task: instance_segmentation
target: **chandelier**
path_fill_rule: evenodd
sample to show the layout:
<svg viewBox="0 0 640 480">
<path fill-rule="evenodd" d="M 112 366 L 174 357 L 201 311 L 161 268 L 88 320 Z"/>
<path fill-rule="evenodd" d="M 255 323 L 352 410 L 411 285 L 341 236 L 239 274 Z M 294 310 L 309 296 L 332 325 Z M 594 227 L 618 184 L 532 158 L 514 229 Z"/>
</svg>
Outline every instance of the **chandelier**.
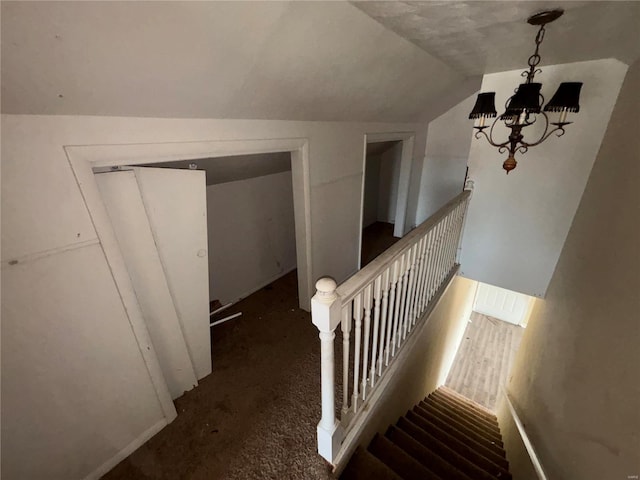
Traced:
<svg viewBox="0 0 640 480">
<path fill-rule="evenodd" d="M 581 82 L 563 82 L 542 111 L 544 98 L 540 92 L 543 84 L 534 82 L 534 76 L 542 71 L 537 67 L 541 60 L 539 49 L 544 37 L 545 25 L 557 19 L 565 12 L 561 9 L 537 13 L 527 19 L 527 23 L 540 27 L 535 39 L 536 50 L 528 59 L 529 68 L 522 72 L 522 77 L 526 77 L 525 83 L 520 84 L 513 95 L 507 100 L 504 111 L 490 126 L 486 124 L 486 119 L 496 117 L 495 100 L 495 92 L 479 93 L 473 109 L 469 116 L 470 119 L 477 120 L 475 138 L 485 137 L 489 144 L 497 148 L 500 153 L 508 152 L 508 157 L 502 165 L 507 174 L 517 166 L 516 153 L 524 154 L 532 147 L 539 145 L 554 133 L 559 137 L 565 133 L 564 127 L 572 122 L 566 122 L 568 112 L 578 112 L 580 91 L 582 86 Z M 544 119 L 544 131 L 536 141 L 524 141 L 523 129 L 536 123 L 539 118 Z M 501 143 L 494 140 L 493 130 L 499 119 L 510 131 L 507 140 Z M 550 122 L 546 112 L 559 113 L 558 122 Z M 489 128 L 489 134 L 484 130 Z"/>
</svg>

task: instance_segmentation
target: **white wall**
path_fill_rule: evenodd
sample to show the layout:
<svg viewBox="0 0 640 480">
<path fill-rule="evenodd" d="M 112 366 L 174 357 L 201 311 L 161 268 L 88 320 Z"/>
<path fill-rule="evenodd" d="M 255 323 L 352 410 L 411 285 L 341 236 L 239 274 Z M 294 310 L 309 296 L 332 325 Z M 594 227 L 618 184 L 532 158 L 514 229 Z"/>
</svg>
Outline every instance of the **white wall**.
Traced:
<svg viewBox="0 0 640 480">
<path fill-rule="evenodd" d="M 514 362 L 508 389 L 549 479 L 580 479 L 591 480 L 625 478 L 639 474 L 640 393 L 638 370 L 640 363 L 640 326 L 638 320 L 640 306 L 640 225 L 638 221 L 640 160 L 640 98 L 637 91 L 640 84 L 640 61 L 630 68 L 551 281 L 546 299 L 537 301 Z M 531 479 L 526 455 L 515 440 L 506 444 L 506 450 L 514 478 Z M 507 416 L 503 407 L 499 412 L 500 418 Z M 515 435 L 507 431 L 506 442 Z M 512 429 L 507 421 L 500 424 Z"/>
<path fill-rule="evenodd" d="M 393 147 L 383 152 L 380 156 L 380 167 L 378 197 L 378 210 L 377 221 L 395 224 L 396 220 L 396 211 L 398 196 L 400 173 L 402 156 L 403 142 L 397 142 Z"/>
<path fill-rule="evenodd" d="M 164 422 L 150 379 L 137 344 L 92 223 L 63 147 L 67 145 L 127 144 L 275 138 L 308 138 L 311 208 L 312 278 L 330 274 L 340 282 L 357 269 L 365 133 L 415 131 L 414 167 L 422 161 L 425 142 L 425 126 L 417 124 L 344 123 L 243 120 L 201 120 L 74 116 L 2 115 L 2 123 L 2 353 L 3 375 L 2 402 L 2 442 L 3 474 L 8 478 L 82 478 Z M 418 195 L 415 187 L 409 194 L 410 203 Z"/>
<path fill-rule="evenodd" d="M 375 154 L 373 155 L 367 155 L 366 159 L 364 192 L 363 215 L 363 229 L 378 221 L 378 211 L 380 180 L 380 155 Z"/>
<path fill-rule="evenodd" d="M 501 154 L 483 140 L 473 140 L 469 158 L 469 177 L 475 181 L 475 190 L 469 207 L 462 252 L 462 274 L 470 278 L 537 297 L 544 296 L 597 153 L 626 71 L 628 67 L 616 60 L 610 59 L 551 66 L 544 66 L 538 80 L 543 83 L 543 94 L 548 101 L 561 81 L 583 81 L 580 112 L 569 119 L 576 122 L 568 126 L 563 138 L 552 137 L 526 154 L 516 154 L 517 168 L 507 176 L 501 166 L 507 154 Z M 519 70 L 486 75 L 483 80 L 482 91 L 496 91 L 496 108 L 503 106 L 507 96 L 522 80 Z M 506 128 L 496 129 L 496 136 L 502 138 L 506 133 Z M 529 139 L 529 133 L 525 131 L 525 140 Z"/>
<path fill-rule="evenodd" d="M 207 205 L 209 252 L 209 278 L 210 300 L 217 299 L 224 304 L 243 298 L 296 267 L 296 244 L 291 171 L 237 181 L 207 186 Z"/>
<path fill-rule="evenodd" d="M 462 101 L 440 116 L 429 123 L 426 147 L 426 155 L 422 170 L 419 195 L 416 216 L 416 224 L 422 223 L 434 213 L 445 203 L 457 195 L 462 191 L 472 137 L 472 122 L 467 118 L 473 107 L 475 100 L 475 94 Z"/>
</svg>

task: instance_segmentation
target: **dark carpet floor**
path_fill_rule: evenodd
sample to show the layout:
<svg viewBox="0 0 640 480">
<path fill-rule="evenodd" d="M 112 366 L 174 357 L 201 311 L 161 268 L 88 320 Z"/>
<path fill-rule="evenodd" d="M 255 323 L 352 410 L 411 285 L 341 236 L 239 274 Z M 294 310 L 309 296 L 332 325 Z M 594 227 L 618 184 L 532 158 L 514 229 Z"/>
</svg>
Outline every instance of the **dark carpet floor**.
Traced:
<svg viewBox="0 0 640 480">
<path fill-rule="evenodd" d="M 362 239 L 361 260 L 361 266 L 362 268 L 394 244 L 400 239 L 393 236 L 394 225 L 390 223 L 376 222 L 363 229 Z"/>
<path fill-rule="evenodd" d="M 126 479 L 189 479 L 198 480 L 229 479 L 330 479 L 329 467 L 316 452 L 316 426 L 320 416 L 320 368 L 318 332 L 311 322 L 310 314 L 298 309 L 296 272 L 294 271 L 228 309 L 227 313 L 244 312 L 241 317 L 212 328 L 213 373 L 201 381 L 199 386 L 176 400 L 178 418 L 105 476 L 107 480 Z"/>
</svg>

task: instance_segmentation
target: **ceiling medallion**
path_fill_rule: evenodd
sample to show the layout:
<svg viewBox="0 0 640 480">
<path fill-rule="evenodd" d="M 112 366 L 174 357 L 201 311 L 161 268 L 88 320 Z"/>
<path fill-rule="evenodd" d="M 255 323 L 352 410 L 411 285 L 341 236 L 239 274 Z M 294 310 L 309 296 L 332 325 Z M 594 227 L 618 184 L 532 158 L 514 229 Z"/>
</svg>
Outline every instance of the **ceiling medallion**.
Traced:
<svg viewBox="0 0 640 480">
<path fill-rule="evenodd" d="M 515 93 L 506 102 L 504 112 L 490 124 L 489 134 L 486 133 L 486 119 L 496 117 L 495 100 L 495 92 L 479 93 L 473 109 L 469 116 L 470 119 L 477 120 L 475 138 L 485 137 L 489 144 L 497 148 L 500 153 L 508 152 L 508 157 L 502 165 L 507 174 L 518 166 L 515 157 L 516 152 L 524 154 L 531 147 L 539 145 L 555 132 L 558 137 L 565 133 L 564 127 L 572 122 L 566 122 L 567 112 L 579 112 L 579 99 L 582 82 L 563 82 L 543 110 L 544 98 L 541 93 L 542 84 L 534 82 L 534 76 L 542 71 L 537 66 L 541 60 L 539 48 L 544 38 L 545 26 L 565 13 L 560 9 L 535 14 L 527 19 L 528 23 L 540 27 L 535 39 L 536 50 L 528 59 L 529 68 L 521 73 L 526 79 L 525 83 L 520 84 Z M 545 120 L 545 128 L 540 138 L 532 142 L 525 142 L 522 130 L 536 122 L 539 117 Z M 511 131 L 507 140 L 501 143 L 496 142 L 493 137 L 493 129 L 499 119 Z M 558 112 L 559 117 L 557 122 L 550 122 L 546 112 Z"/>
</svg>

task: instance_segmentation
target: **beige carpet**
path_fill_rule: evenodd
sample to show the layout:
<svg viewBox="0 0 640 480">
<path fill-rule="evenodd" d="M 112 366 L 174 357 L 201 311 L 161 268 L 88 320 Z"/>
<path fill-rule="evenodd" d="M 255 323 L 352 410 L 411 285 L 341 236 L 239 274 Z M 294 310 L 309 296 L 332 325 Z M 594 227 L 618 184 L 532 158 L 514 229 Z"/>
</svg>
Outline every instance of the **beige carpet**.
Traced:
<svg viewBox="0 0 640 480">
<path fill-rule="evenodd" d="M 505 383 L 521 340 L 524 328 L 484 315 L 473 312 L 464 334 L 463 339 L 446 382 L 446 386 L 490 409 L 495 411 L 500 385 Z"/>
<path fill-rule="evenodd" d="M 329 467 L 316 452 L 316 426 L 320 416 L 320 368 L 318 331 L 312 324 L 309 314 L 297 308 L 297 272 L 293 272 L 229 309 L 228 314 L 243 311 L 242 317 L 212 328 L 213 373 L 204 379 L 197 388 L 187 393 L 176 401 L 177 419 L 103 478 L 110 480 L 121 479 L 198 479 L 330 479 Z"/>
</svg>

